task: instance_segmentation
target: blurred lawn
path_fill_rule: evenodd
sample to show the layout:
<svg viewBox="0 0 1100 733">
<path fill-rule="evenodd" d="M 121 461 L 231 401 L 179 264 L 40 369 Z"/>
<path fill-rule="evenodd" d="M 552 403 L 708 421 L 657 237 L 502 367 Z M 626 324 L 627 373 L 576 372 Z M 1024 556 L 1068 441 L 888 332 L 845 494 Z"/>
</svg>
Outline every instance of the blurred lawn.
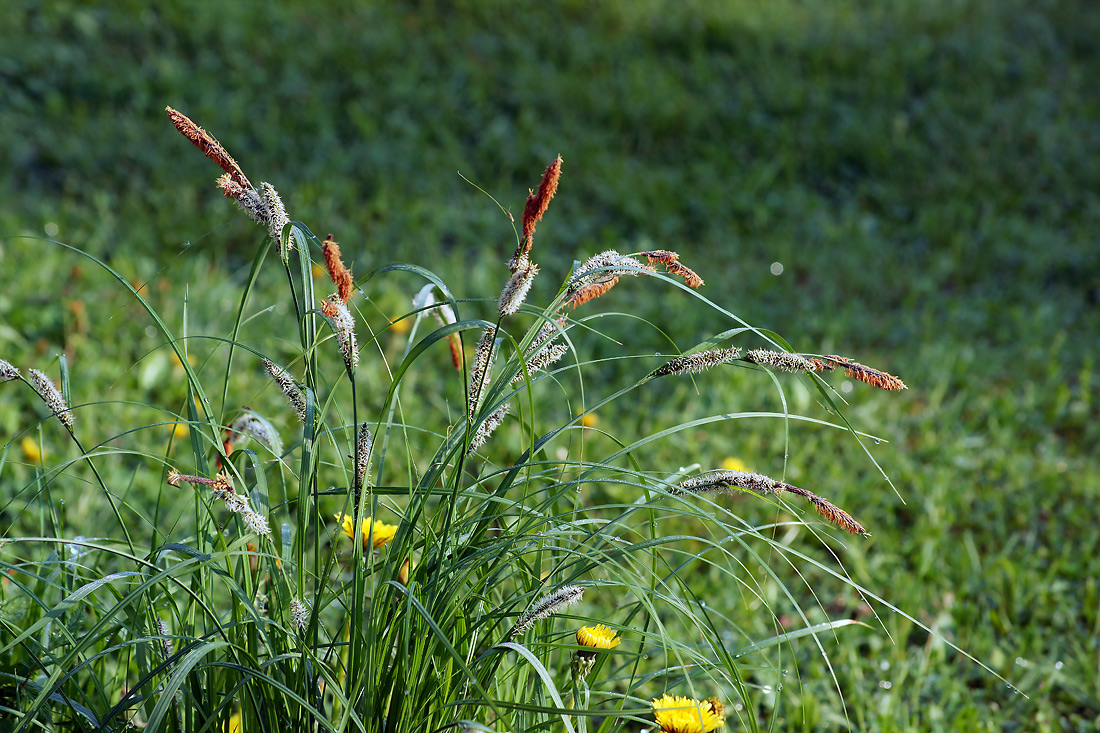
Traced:
<svg viewBox="0 0 1100 733">
<path fill-rule="evenodd" d="M 1025 690 L 1028 701 L 895 614 L 885 615 L 882 628 L 846 630 L 827 649 L 844 701 L 811 643 L 790 649 L 791 681 L 775 698 L 781 727 L 840 727 L 845 711 L 856 730 L 1091 730 L 1100 718 L 1100 537 L 1095 530 L 1100 468 L 1095 352 L 1100 324 L 1100 4 L 1076 2 L 778 2 L 480 3 L 459 12 L 446 3 L 326 7 L 294 2 L 94 5 L 11 1 L 0 7 L 0 232 L 54 238 L 100 256 L 139 285 L 178 329 L 186 297 L 188 333 L 224 336 L 261 231 L 238 215 L 212 186 L 217 170 L 184 142 L 163 116 L 168 103 L 218 135 L 253 179 L 273 182 L 293 217 L 338 238 L 358 274 L 395 260 L 429 265 L 463 297 L 496 297 L 513 243 L 509 221 L 456 170 L 518 213 L 545 164 L 558 152 L 566 159 L 561 190 L 538 236 L 536 258 L 547 274 L 531 298 L 545 302 L 572 261 L 602 249 L 674 248 L 708 280 L 703 294 L 757 325 L 777 330 L 802 351 L 846 354 L 904 377 L 911 390 L 886 396 L 857 385 L 848 415 L 857 426 L 891 441 L 872 448 L 905 501 L 899 500 L 850 440 L 794 428 L 787 475 L 847 507 L 875 535 L 840 555 L 854 579 L 935 628 Z M 46 362 L 63 349 L 71 360 L 75 393 L 91 400 L 146 400 L 179 411 L 184 389 L 132 301 L 87 262 L 52 245 L 20 238 L 0 240 L 0 357 L 19 364 Z M 662 444 L 669 466 L 740 458 L 756 471 L 778 474 L 784 469 L 781 426 L 720 424 Z M 761 377 L 739 371 L 726 384 L 682 382 L 636 406 L 658 425 L 734 409 L 780 409 L 773 390 Z M 674 291 L 630 281 L 599 301 L 599 309 L 635 313 L 667 328 L 681 349 L 727 327 Z M 0 450 L 9 450 L 0 496 L 10 496 L 32 476 L 23 433 L 42 413 L 25 395 L 5 391 L 0 407 Z M 170 418 L 118 404 L 79 413 L 90 433 L 105 436 Z M 378 321 L 404 313 L 417 282 L 399 277 L 370 283 Z M 261 314 L 284 285 L 273 276 L 253 303 L 255 346 L 275 349 L 283 313 Z M 830 617 L 862 617 L 861 600 L 810 574 Z M 607 327 L 638 353 L 673 350 L 657 333 L 610 322 Z M 137 506 L 147 465 L 119 461 L 116 478 Z M 232 405 L 276 400 L 255 374 Z M 12 502 L 0 514 L 9 535 L 35 533 Z M 815 400 L 792 381 L 792 410 L 815 413 Z M 170 427 L 139 432 L 153 454 L 164 449 Z M 627 435 L 638 415 L 599 415 Z M 47 458 L 69 448 L 45 432 Z M 616 353 L 610 342 L 593 340 L 589 354 Z M 398 334 L 386 333 L 379 348 L 399 349 Z M 767 519 L 769 509 L 746 506 L 747 515 Z M 199 362 L 213 345 L 195 342 Z"/>
</svg>

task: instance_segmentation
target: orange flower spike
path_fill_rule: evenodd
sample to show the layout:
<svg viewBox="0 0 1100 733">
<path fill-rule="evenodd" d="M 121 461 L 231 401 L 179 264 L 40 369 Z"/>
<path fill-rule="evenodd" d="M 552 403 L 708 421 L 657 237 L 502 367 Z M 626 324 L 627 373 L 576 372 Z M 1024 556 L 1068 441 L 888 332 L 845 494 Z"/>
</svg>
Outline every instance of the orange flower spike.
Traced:
<svg viewBox="0 0 1100 733">
<path fill-rule="evenodd" d="M 184 115 L 168 105 L 165 110 L 169 118 L 179 132 L 189 139 L 204 155 L 219 165 L 238 184 L 245 189 L 251 189 L 252 185 L 245 175 L 236 161 L 215 138 Z M 230 195 L 227 188 L 226 195 Z"/>
<path fill-rule="evenodd" d="M 333 235 L 329 234 L 322 244 L 322 248 L 328 272 L 332 280 L 336 284 L 338 297 L 346 304 L 352 294 L 354 282 L 351 272 L 346 267 L 342 261 L 341 251 L 338 243 L 334 240 Z"/>
</svg>

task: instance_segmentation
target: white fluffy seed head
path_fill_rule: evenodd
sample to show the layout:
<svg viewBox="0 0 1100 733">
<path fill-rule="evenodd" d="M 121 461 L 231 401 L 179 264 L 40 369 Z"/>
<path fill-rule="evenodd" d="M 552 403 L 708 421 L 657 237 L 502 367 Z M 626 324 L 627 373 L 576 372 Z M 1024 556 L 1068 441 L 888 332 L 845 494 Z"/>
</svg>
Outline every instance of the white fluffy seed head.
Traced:
<svg viewBox="0 0 1100 733">
<path fill-rule="evenodd" d="M 295 596 L 290 603 L 290 615 L 291 621 L 299 632 L 304 632 L 309 621 L 309 617 L 310 613 L 308 604 Z"/>
<path fill-rule="evenodd" d="M 357 455 L 355 481 L 355 488 L 361 488 L 365 486 L 368 478 L 370 467 L 370 454 L 373 444 L 373 440 L 371 432 L 367 423 L 362 423 L 359 428 L 357 436 Z"/>
<path fill-rule="evenodd" d="M 523 614 L 517 622 L 511 633 L 511 640 L 527 632 L 535 623 L 552 615 L 578 602 L 582 599 L 584 588 L 579 586 L 564 586 L 556 591 L 543 597 Z"/>
<path fill-rule="evenodd" d="M 70 431 L 73 427 L 73 416 L 62 394 L 49 377 L 39 370 L 31 368 L 28 372 L 31 384 L 46 405 Z"/>
<path fill-rule="evenodd" d="M 250 531 L 262 537 L 271 538 L 271 531 L 267 519 L 250 507 L 247 507 L 245 511 L 241 512 L 241 518 Z"/>
<path fill-rule="evenodd" d="M 676 357 L 655 371 L 653 376 L 678 375 L 688 373 L 702 373 L 718 365 L 730 362 L 738 358 L 741 352 L 740 348 L 734 347 L 726 349 L 714 349 L 703 351 L 687 356 Z"/>
<path fill-rule="evenodd" d="M 286 240 L 286 247 L 283 246 L 283 230 L 290 223 L 282 201 L 275 188 L 270 183 L 260 182 L 260 197 L 267 214 L 266 226 L 273 241 L 277 242 L 280 256 L 284 263 L 288 261 L 289 253 L 293 248 L 293 237 L 288 236 Z"/>
<path fill-rule="evenodd" d="M 18 378 L 20 375 L 20 371 L 10 363 L 0 358 L 0 382 L 6 382 Z"/>
<path fill-rule="evenodd" d="M 793 373 L 817 371 L 820 367 L 817 363 L 798 354 L 762 349 L 755 349 L 746 353 L 746 358 L 750 361 L 780 371 Z"/>
<path fill-rule="evenodd" d="M 295 410 L 298 420 L 304 422 L 306 411 L 306 401 L 300 389 L 286 370 L 267 359 L 263 359 L 263 363 L 270 376 L 285 396 L 290 404 Z"/>
<path fill-rule="evenodd" d="M 500 296 L 498 306 L 501 318 L 516 313 L 525 300 L 533 282 L 534 277 L 540 269 L 534 264 L 527 264 L 524 268 L 516 271 L 507 282 Z"/>
<path fill-rule="evenodd" d="M 347 369 L 350 373 L 358 366 L 359 357 L 355 332 L 355 323 L 354 318 L 347 307 L 337 295 L 332 295 L 322 306 L 322 311 L 334 330 Z"/>
<path fill-rule="evenodd" d="M 510 409 L 509 403 L 505 403 L 488 416 L 480 425 L 471 440 L 470 449 L 475 450 L 479 448 L 485 444 L 491 435 L 503 422 Z"/>
<path fill-rule="evenodd" d="M 229 430 L 237 435 L 249 437 L 264 445 L 276 455 L 281 455 L 283 451 L 283 446 L 278 432 L 270 422 L 258 414 L 247 409 L 229 426 Z"/>
</svg>

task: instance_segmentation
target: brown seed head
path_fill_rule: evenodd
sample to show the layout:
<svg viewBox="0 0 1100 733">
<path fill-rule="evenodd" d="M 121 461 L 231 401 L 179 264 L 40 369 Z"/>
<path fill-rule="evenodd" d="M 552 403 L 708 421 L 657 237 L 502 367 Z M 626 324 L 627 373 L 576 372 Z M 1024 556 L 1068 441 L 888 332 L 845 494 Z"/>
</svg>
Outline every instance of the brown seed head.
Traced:
<svg viewBox="0 0 1100 733">
<path fill-rule="evenodd" d="M 527 199 L 522 217 L 522 235 L 520 244 L 512 258 L 509 266 L 513 273 L 525 266 L 524 259 L 531 249 L 533 242 L 533 236 L 537 222 L 541 220 L 557 190 L 561 173 L 562 159 L 559 154 L 545 170 L 537 190 L 530 193 Z"/>
<path fill-rule="evenodd" d="M 330 233 L 321 245 L 324 255 L 327 269 L 332 280 L 336 284 L 338 297 L 346 304 L 352 294 L 354 281 L 351 273 L 345 266 L 342 260 L 340 247 Z"/>
<path fill-rule="evenodd" d="M 896 391 L 907 389 L 906 385 L 901 379 L 879 370 L 868 367 L 843 356 L 829 355 L 817 360 L 824 362 L 832 362 L 845 368 L 845 374 L 850 378 L 867 383 L 883 390 Z"/>
<path fill-rule="evenodd" d="M 537 222 L 541 220 L 557 190 L 561 173 L 562 159 L 559 154 L 545 170 L 537 190 L 529 195 L 525 207 L 522 218 L 523 238 L 528 239 L 533 235 Z M 529 242 L 525 252 L 530 250 Z"/>
<path fill-rule="evenodd" d="M 177 129 L 186 137 L 207 157 L 216 163 L 244 189 L 252 189 L 251 184 L 237 163 L 214 137 L 197 125 L 186 116 L 174 109 L 168 106 L 166 112 L 169 118 Z"/>
</svg>

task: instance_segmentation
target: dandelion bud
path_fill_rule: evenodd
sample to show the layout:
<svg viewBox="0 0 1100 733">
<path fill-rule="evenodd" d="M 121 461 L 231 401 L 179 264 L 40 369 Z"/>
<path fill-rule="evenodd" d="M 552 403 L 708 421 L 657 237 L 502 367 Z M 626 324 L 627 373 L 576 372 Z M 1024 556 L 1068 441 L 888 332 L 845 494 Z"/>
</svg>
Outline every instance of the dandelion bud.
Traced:
<svg viewBox="0 0 1100 733">
<path fill-rule="evenodd" d="M 286 370 L 267 359 L 263 359 L 263 363 L 270 376 L 285 396 L 290 404 L 294 408 L 299 421 L 304 421 L 306 413 L 306 401 L 301 391 Z"/>
<path fill-rule="evenodd" d="M 579 586 L 563 586 L 556 591 L 544 597 L 522 614 L 511 632 L 510 637 L 513 640 L 527 632 L 535 623 L 563 610 L 569 606 L 579 602 L 582 598 L 584 588 Z"/>
<path fill-rule="evenodd" d="M 798 354 L 762 349 L 755 349 L 746 353 L 745 357 L 748 361 L 780 371 L 793 373 L 818 371 L 819 367 L 817 363 Z"/>
<path fill-rule="evenodd" d="M 726 349 L 714 349 L 702 351 L 688 356 L 676 357 L 655 371 L 652 376 L 656 377 L 689 373 L 702 373 L 717 365 L 728 363 L 738 358 L 741 352 L 740 348 L 734 347 Z"/>
<path fill-rule="evenodd" d="M 28 370 L 31 384 L 51 412 L 55 414 L 65 427 L 72 431 L 73 425 L 73 416 L 62 394 L 51 380 L 39 370 L 32 368 Z"/>
<path fill-rule="evenodd" d="M 7 361 L 0 359 L 0 383 L 12 380 L 20 377 L 20 371 Z"/>
</svg>

